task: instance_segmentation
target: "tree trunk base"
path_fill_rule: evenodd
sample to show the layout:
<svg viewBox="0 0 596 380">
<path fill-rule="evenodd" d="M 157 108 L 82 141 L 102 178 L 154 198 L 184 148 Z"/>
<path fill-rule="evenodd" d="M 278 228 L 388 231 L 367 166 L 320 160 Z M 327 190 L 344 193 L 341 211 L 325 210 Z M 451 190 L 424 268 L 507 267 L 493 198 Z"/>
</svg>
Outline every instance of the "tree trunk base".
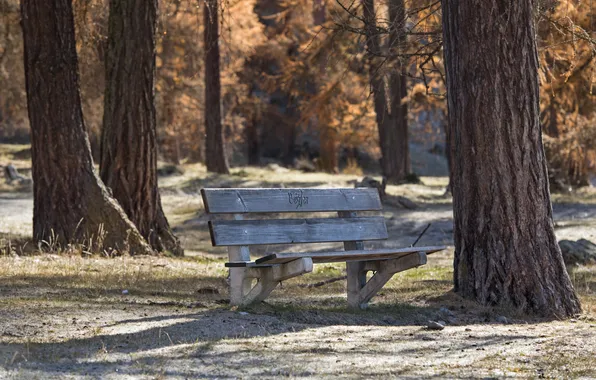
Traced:
<svg viewBox="0 0 596 380">
<path fill-rule="evenodd" d="M 156 220 L 155 233 L 152 233 L 148 239 L 149 244 L 156 250 L 162 252 L 168 252 L 175 256 L 181 257 L 184 256 L 184 251 L 178 238 L 174 235 L 164 214 L 160 206 Z"/>
<path fill-rule="evenodd" d="M 152 254 L 153 250 L 126 215 L 118 203 L 111 197 L 106 188 L 94 172 L 84 171 L 81 175 L 84 179 L 84 187 L 72 192 L 67 197 L 72 203 L 54 202 L 49 205 L 51 197 L 44 193 L 39 195 L 39 188 L 35 195 L 34 236 L 36 241 L 48 244 L 51 249 L 78 243 L 91 252 L 101 252 L 111 255 L 115 253 L 143 254 Z M 57 207 L 63 211 L 56 212 Z M 55 217 L 62 220 L 54 220 Z M 48 213 L 49 209 L 54 212 Z"/>
</svg>

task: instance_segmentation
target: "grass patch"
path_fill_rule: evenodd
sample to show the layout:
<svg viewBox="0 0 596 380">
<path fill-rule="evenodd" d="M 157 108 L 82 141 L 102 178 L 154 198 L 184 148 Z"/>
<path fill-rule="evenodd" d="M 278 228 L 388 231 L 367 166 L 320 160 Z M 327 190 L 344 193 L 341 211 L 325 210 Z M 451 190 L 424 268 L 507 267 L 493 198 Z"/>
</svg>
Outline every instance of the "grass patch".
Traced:
<svg viewBox="0 0 596 380">
<path fill-rule="evenodd" d="M 567 203 L 596 204 L 596 187 L 583 187 L 574 190 L 570 192 L 560 193 L 551 193 L 551 199 L 553 203 Z"/>
</svg>

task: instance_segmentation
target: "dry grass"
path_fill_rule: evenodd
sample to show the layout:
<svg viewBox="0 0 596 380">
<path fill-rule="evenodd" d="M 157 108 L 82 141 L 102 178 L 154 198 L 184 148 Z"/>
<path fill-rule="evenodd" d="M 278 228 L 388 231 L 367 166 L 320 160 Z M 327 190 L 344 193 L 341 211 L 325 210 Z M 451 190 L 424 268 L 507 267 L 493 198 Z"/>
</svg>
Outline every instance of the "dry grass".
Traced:
<svg viewBox="0 0 596 380">
<path fill-rule="evenodd" d="M 94 297 L 110 298 L 115 297 L 114 302 L 120 302 L 123 290 L 127 290 L 128 298 L 143 301 L 159 299 L 175 302 L 216 301 L 217 306 L 227 298 L 226 270 L 223 265 L 224 259 L 211 256 L 199 256 L 188 258 L 146 257 L 130 257 L 126 256 L 113 258 L 85 257 L 63 254 L 44 254 L 28 256 L 0 256 L 0 277 L 5 288 L 18 295 L 17 288 L 22 287 L 24 297 L 30 290 L 36 293 L 51 292 L 56 296 L 55 300 L 68 301 L 87 300 Z M 429 256 L 429 264 L 396 275 L 375 298 L 372 307 L 379 311 L 396 311 L 395 307 L 427 307 L 438 304 L 455 308 L 463 306 L 475 309 L 476 316 L 503 314 L 524 318 L 511 310 L 501 310 L 489 307 L 485 308 L 467 302 L 450 292 L 452 285 L 451 252 L 443 252 Z M 284 282 L 267 302 L 282 308 L 290 307 L 321 310 L 347 311 L 345 299 L 345 281 L 339 281 L 318 287 L 307 287 L 307 285 L 345 275 L 345 264 L 321 264 L 315 266 L 313 273 Z M 581 266 L 570 272 L 573 283 L 582 300 L 584 311 L 583 318 L 590 320 L 596 318 L 596 266 Z M 5 297 L 0 302 L 12 302 L 19 298 Z"/>
<path fill-rule="evenodd" d="M 577 189 L 570 192 L 560 193 L 553 193 L 551 197 L 554 203 L 566 203 L 570 204 L 577 203 L 583 204 L 592 205 L 596 204 L 596 187 L 583 187 Z"/>
</svg>

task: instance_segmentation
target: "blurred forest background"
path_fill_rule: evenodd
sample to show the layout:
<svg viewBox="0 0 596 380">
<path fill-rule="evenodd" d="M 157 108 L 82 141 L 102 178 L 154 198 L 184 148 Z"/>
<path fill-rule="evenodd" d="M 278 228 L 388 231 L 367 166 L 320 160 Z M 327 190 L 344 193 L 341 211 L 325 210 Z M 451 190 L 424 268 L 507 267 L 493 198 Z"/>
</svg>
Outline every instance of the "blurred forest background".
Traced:
<svg viewBox="0 0 596 380">
<path fill-rule="evenodd" d="M 379 141 L 381 93 L 385 91 L 387 109 L 394 100 L 391 76 L 398 72 L 404 77 L 404 92 L 396 102 L 406 111 L 400 128 L 406 128 L 413 173 L 420 175 L 447 175 L 446 144 L 446 100 L 443 63 L 440 0 L 379 0 L 375 2 L 375 14 L 367 15 L 359 1 L 339 0 L 225 0 L 219 4 L 220 53 L 222 118 L 227 156 L 231 165 L 263 165 L 273 163 L 326 172 L 383 173 L 380 163 L 382 151 Z M 541 91 L 541 118 L 552 183 L 562 187 L 588 185 L 591 173 L 596 172 L 596 14 L 592 1 L 567 0 L 555 1 L 537 1 L 536 22 L 539 44 Z M 158 21 L 156 93 L 158 140 L 160 159 L 175 163 L 205 162 L 205 64 L 203 1 L 174 0 L 160 2 Z M 97 161 L 102 121 L 108 12 L 108 0 L 73 0 L 84 116 L 94 155 Z M 0 0 L 0 143 L 29 143 L 29 130 L 23 61 L 23 46 L 18 0 Z M 405 8 L 404 14 L 391 14 L 392 3 L 401 3 Z"/>
</svg>

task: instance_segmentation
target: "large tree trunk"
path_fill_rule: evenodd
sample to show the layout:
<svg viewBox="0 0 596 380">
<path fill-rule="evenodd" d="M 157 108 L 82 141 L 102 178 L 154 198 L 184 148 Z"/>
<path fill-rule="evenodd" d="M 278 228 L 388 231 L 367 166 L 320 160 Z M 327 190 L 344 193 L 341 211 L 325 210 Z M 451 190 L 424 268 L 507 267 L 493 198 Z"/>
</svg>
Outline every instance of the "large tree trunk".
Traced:
<svg viewBox="0 0 596 380">
<path fill-rule="evenodd" d="M 580 306 L 565 268 L 554 232 L 545 157 L 542 144 L 539 117 L 538 61 L 531 0 L 503 1 L 443 0 L 444 50 L 447 76 L 449 120 L 454 146 L 453 178 L 455 258 L 454 265 L 455 292 L 486 305 L 512 306 L 529 313 L 553 317 L 564 317 L 579 313 Z"/>
<path fill-rule="evenodd" d="M 23 0 L 21 5 L 26 83 L 29 118 L 31 127 L 34 199 L 33 233 L 36 241 L 60 245 L 80 243 L 92 249 L 128 251 L 132 253 L 150 253 L 151 249 L 101 182 L 94 169 L 80 103 L 78 70 L 71 0 Z"/>
<path fill-rule="evenodd" d="M 155 36 L 157 9 L 157 0 L 110 0 L 110 6 L 107 53 L 106 58 L 106 89 L 104 99 L 104 109 L 100 163 L 101 178 L 134 224 L 156 251 L 169 251 L 176 255 L 183 255 L 183 251 L 178 240 L 173 234 L 162 209 L 158 188 L 156 134 L 156 113 L 154 101 L 155 45 Z"/>
<path fill-rule="evenodd" d="M 381 52 L 379 34 L 376 28 L 376 16 L 374 0 L 362 0 L 363 8 L 363 18 L 365 22 L 365 30 L 367 42 L 367 55 L 369 63 L 370 84 L 373 94 L 381 155 L 381 169 L 388 182 L 395 183 L 404 181 L 410 172 L 410 163 L 408 141 L 407 118 L 407 104 L 402 104 L 402 100 L 406 95 L 406 80 L 402 66 L 400 64 L 389 77 L 390 99 L 387 99 L 385 88 L 385 79 L 380 73 Z M 392 28 L 390 38 L 390 48 L 393 54 L 405 43 L 405 11 L 403 1 L 399 0 L 392 0 L 390 7 L 390 15 L 392 19 Z"/>
<path fill-rule="evenodd" d="M 205 104 L 206 152 L 206 165 L 208 171 L 225 174 L 229 173 L 229 169 L 225 150 L 225 146 L 221 116 L 221 94 L 220 71 L 219 28 L 218 15 L 219 17 L 219 5 L 218 0 L 205 0 L 204 4 L 204 31 L 205 53 Z"/>
</svg>

